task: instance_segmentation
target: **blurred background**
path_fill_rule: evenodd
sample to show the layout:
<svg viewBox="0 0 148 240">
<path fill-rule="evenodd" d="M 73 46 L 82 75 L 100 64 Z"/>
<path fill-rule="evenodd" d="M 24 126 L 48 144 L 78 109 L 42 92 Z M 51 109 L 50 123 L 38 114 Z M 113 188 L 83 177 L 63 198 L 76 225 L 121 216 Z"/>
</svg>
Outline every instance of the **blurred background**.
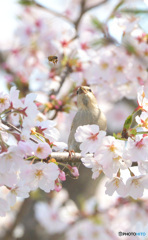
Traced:
<svg viewBox="0 0 148 240">
<path fill-rule="evenodd" d="M 145 92 L 148 94 L 148 8 L 148 0 L 120 0 L 53 0 L 44 0 L 38 1 L 34 0 L 6 0 L 0 2 L 0 91 L 8 92 L 12 86 L 16 86 L 20 91 L 20 97 L 25 97 L 30 91 L 38 94 L 37 101 L 41 103 L 40 109 L 43 119 L 54 120 L 61 135 L 60 140 L 67 143 L 69 133 L 72 121 L 77 109 L 76 98 L 76 89 L 82 85 L 90 85 L 98 101 L 98 105 L 107 117 L 107 134 L 122 132 L 124 122 L 137 106 L 137 91 L 141 85 L 145 85 Z M 80 178 L 76 180 L 69 177 L 63 184 L 63 189 L 58 193 L 53 192 L 46 194 L 40 190 L 31 193 L 31 197 L 25 200 L 19 199 L 17 203 L 6 217 L 0 218 L 0 239 L 6 240 L 17 239 L 24 240 L 39 239 L 46 240 L 59 240 L 122 239 L 117 235 L 119 231 L 132 232 L 146 232 L 145 226 L 148 222 L 147 212 L 148 208 L 147 195 L 145 191 L 144 197 L 136 201 L 131 198 L 123 199 L 116 194 L 108 197 L 105 193 L 105 178 L 102 174 L 98 179 L 93 180 L 91 170 L 80 165 Z M 143 234 L 142 238 L 138 236 L 122 236 L 123 239 L 148 239 Z M 48 56 L 58 56 L 57 64 L 48 61 Z M 17 123 L 10 119 L 13 124 L 17 126 Z"/>
</svg>

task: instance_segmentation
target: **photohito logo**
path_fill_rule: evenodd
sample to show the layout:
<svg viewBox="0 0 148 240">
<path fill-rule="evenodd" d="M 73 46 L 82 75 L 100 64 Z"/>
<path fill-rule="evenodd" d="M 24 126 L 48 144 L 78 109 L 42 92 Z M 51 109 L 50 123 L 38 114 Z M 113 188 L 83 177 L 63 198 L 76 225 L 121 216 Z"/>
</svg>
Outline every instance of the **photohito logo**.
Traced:
<svg viewBox="0 0 148 240">
<path fill-rule="evenodd" d="M 118 232 L 118 235 L 121 236 L 146 236 L 146 233 L 144 232 L 120 232 L 122 231 Z"/>
</svg>

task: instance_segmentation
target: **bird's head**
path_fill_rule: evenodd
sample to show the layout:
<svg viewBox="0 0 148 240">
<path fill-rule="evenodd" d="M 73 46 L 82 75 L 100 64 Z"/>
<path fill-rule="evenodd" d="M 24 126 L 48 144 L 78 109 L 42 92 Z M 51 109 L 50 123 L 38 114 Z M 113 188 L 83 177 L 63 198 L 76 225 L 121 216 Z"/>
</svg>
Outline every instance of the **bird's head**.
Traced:
<svg viewBox="0 0 148 240">
<path fill-rule="evenodd" d="M 77 93 L 77 103 L 78 109 L 90 109 L 91 111 L 91 108 L 96 107 L 98 107 L 97 101 L 90 87 L 86 86 L 82 86 L 78 88 Z"/>
</svg>

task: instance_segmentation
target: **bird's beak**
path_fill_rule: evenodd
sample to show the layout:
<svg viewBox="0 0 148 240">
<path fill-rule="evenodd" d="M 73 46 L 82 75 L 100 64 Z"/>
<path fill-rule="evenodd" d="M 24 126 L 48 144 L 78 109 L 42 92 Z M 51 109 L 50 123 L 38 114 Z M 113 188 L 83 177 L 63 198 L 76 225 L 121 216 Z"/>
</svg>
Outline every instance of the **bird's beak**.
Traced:
<svg viewBox="0 0 148 240">
<path fill-rule="evenodd" d="M 80 94 L 85 93 L 83 94 L 87 93 L 87 90 L 82 87 L 80 87 L 78 93 Z"/>
</svg>

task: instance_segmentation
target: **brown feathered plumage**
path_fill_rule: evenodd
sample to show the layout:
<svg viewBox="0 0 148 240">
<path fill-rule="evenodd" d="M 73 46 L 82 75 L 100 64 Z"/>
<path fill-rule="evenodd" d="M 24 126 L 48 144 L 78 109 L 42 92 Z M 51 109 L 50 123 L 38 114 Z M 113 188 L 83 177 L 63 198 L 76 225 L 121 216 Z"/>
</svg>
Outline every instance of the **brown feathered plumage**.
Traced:
<svg viewBox="0 0 148 240">
<path fill-rule="evenodd" d="M 80 151 L 79 147 L 80 143 L 76 142 L 74 135 L 78 126 L 81 126 L 91 124 L 89 125 L 94 124 L 98 125 L 100 130 L 106 130 L 107 126 L 106 119 L 105 115 L 102 113 L 98 106 L 97 100 L 96 99 L 93 93 L 89 87 L 85 86 L 82 86 L 78 89 L 77 94 L 77 102 L 78 110 L 73 120 L 71 128 L 70 133 L 68 140 L 68 148 L 69 150 L 73 150 L 76 152 L 80 152 Z"/>
</svg>

